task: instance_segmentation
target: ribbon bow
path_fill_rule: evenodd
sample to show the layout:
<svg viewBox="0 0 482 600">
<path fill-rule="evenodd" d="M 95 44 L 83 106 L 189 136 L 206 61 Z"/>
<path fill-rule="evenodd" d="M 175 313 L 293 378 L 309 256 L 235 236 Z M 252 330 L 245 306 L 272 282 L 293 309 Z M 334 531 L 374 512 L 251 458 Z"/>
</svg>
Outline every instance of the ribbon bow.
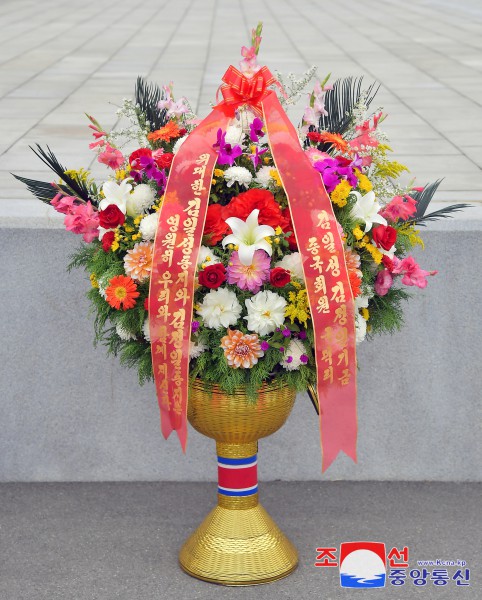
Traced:
<svg viewBox="0 0 482 600">
<path fill-rule="evenodd" d="M 228 116 L 233 117 L 237 108 L 243 105 L 248 104 L 258 115 L 262 115 L 261 101 L 267 96 L 269 92 L 268 87 L 273 84 L 279 84 L 268 68 L 264 66 L 256 73 L 252 76 L 248 77 L 240 71 L 231 65 L 223 76 L 222 80 L 225 84 L 220 89 L 223 99 L 216 107 L 221 109 Z"/>
</svg>

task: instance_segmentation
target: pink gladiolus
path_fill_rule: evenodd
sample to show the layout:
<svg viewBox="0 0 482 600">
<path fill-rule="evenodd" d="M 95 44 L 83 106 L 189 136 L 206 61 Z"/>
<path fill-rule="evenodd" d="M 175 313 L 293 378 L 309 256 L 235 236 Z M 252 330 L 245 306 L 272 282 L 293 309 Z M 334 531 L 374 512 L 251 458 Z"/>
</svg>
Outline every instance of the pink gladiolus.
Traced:
<svg viewBox="0 0 482 600">
<path fill-rule="evenodd" d="M 98 213 L 93 207 L 90 201 L 85 204 L 81 204 L 73 205 L 70 213 L 66 215 L 64 222 L 66 229 L 76 234 L 82 234 L 85 242 L 89 243 L 98 237 L 99 220 Z"/>
<path fill-rule="evenodd" d="M 393 277 L 387 269 L 384 269 L 378 273 L 376 279 L 374 288 L 376 293 L 380 296 L 383 296 L 387 294 L 393 283 Z"/>
<path fill-rule="evenodd" d="M 386 220 L 394 223 L 398 221 L 398 219 L 405 220 L 414 215 L 417 209 L 417 201 L 408 195 L 403 196 L 395 196 L 383 209 L 380 213 Z"/>
<path fill-rule="evenodd" d="M 124 162 L 124 158 L 122 154 L 119 150 L 114 148 L 108 144 L 107 144 L 104 151 L 99 154 L 98 159 L 99 162 L 105 164 L 114 170 L 120 167 Z"/>
<path fill-rule="evenodd" d="M 428 271 L 421 269 L 412 256 L 410 256 L 400 260 L 395 257 L 392 273 L 397 274 L 404 274 L 401 281 L 404 285 L 411 286 L 416 286 L 420 288 L 425 288 L 428 284 L 426 277 L 436 275 L 438 271 Z"/>
<path fill-rule="evenodd" d="M 64 214 L 70 214 L 74 205 L 75 197 L 67 196 L 63 196 L 62 193 L 58 193 L 50 202 L 57 212 Z"/>
<path fill-rule="evenodd" d="M 92 129 L 93 131 L 93 135 L 95 139 L 98 139 L 106 135 L 106 132 L 103 131 L 96 126 L 92 124 L 91 123 L 88 127 Z"/>
<path fill-rule="evenodd" d="M 422 192 L 424 189 L 424 187 L 414 187 L 411 189 L 418 192 Z"/>
</svg>

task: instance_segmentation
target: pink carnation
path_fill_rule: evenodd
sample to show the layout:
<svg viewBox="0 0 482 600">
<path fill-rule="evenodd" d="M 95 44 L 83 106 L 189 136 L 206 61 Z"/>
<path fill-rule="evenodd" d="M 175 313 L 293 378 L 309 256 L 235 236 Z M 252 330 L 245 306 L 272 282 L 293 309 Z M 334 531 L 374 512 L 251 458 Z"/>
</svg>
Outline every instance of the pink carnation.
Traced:
<svg viewBox="0 0 482 600">
<path fill-rule="evenodd" d="M 270 269 L 270 258 L 264 250 L 256 250 L 253 257 L 252 264 L 248 266 L 241 263 L 236 251 L 231 254 L 227 271 L 227 280 L 229 284 L 236 284 L 240 290 L 248 290 L 254 294 L 260 290 L 264 282 L 269 279 Z"/>
<path fill-rule="evenodd" d="M 406 220 L 415 214 L 417 209 L 417 201 L 410 196 L 406 195 L 407 196 L 395 196 L 384 208 L 380 213 L 387 221 L 395 222 L 399 219 Z"/>
<path fill-rule="evenodd" d="M 412 256 L 409 256 L 401 260 L 396 257 L 393 258 L 393 262 L 394 266 L 391 273 L 398 274 L 404 274 L 401 281 L 404 285 L 411 286 L 416 286 L 420 288 L 425 288 L 427 285 L 427 281 L 426 277 L 435 275 L 438 271 L 428 271 L 421 269 Z"/>
<path fill-rule="evenodd" d="M 114 170 L 120 167 L 124 162 L 124 158 L 122 154 L 119 150 L 114 148 L 107 143 L 105 149 L 99 154 L 98 159 L 99 162 L 105 164 Z"/>
<path fill-rule="evenodd" d="M 387 269 L 384 269 L 378 273 L 376 278 L 374 287 L 376 292 L 379 296 L 383 296 L 387 294 L 393 283 L 393 277 Z"/>
<path fill-rule="evenodd" d="M 90 201 L 84 204 L 73 205 L 69 214 L 66 214 L 64 221 L 66 229 L 76 234 L 82 234 L 84 241 L 89 243 L 98 237 L 99 220 L 97 211 L 93 207 Z"/>
<path fill-rule="evenodd" d="M 63 196 L 62 193 L 58 193 L 50 202 L 57 212 L 64 214 L 70 214 L 74 205 L 75 197 L 69 196 Z"/>
</svg>

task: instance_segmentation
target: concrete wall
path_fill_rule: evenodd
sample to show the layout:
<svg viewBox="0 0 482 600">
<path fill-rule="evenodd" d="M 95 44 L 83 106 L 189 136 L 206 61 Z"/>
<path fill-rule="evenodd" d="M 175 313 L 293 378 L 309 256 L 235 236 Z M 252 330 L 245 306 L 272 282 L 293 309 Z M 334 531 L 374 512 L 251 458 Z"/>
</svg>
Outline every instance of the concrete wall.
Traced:
<svg viewBox="0 0 482 600">
<path fill-rule="evenodd" d="M 1 326 L 0 481 L 171 480 L 215 480 L 216 472 L 214 443 L 191 429 L 186 456 L 173 436 L 164 442 L 159 430 L 159 416 L 153 386 L 138 387 L 135 372 L 120 369 L 116 359 L 106 358 L 103 348 L 92 348 L 92 322 L 84 295 L 90 285 L 83 272 L 66 273 L 65 266 L 79 239 L 57 228 L 48 229 L 0 229 L 2 322 Z M 317 418 L 306 395 L 299 396 L 293 413 L 283 430 L 260 443 L 260 479 L 447 480 L 479 480 L 481 475 L 480 406 L 482 375 L 480 288 L 481 244 L 481 223 L 465 220 L 436 224 L 425 233 L 427 249 L 419 258 L 424 267 L 439 270 L 425 291 L 414 290 L 415 299 L 406 307 L 406 329 L 393 336 L 386 336 L 360 345 L 358 465 L 354 464 L 342 455 L 322 477 Z"/>
</svg>

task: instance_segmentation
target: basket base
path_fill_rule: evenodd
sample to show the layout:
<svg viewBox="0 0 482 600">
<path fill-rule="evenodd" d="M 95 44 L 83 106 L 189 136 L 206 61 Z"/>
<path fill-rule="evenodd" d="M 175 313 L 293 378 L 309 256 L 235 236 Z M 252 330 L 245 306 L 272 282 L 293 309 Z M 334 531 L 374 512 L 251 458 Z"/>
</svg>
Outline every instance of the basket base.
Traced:
<svg viewBox="0 0 482 600">
<path fill-rule="evenodd" d="M 298 556 L 296 548 L 278 527 L 263 507 L 259 504 L 253 507 L 239 510 L 216 506 L 180 549 L 179 560 L 181 568 L 190 575 L 204 581 L 230 586 L 243 586 L 267 583 L 283 578 L 295 570 L 298 563 Z"/>
</svg>

